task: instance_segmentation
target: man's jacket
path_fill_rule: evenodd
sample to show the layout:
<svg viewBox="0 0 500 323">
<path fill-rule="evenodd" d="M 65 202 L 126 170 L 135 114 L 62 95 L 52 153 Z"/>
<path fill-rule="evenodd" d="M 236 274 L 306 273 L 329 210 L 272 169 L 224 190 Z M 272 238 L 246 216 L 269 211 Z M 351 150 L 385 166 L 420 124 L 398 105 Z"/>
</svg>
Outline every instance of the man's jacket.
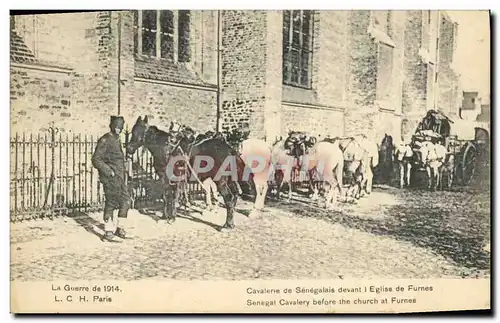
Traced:
<svg viewBox="0 0 500 323">
<path fill-rule="evenodd" d="M 92 158 L 92 164 L 98 171 L 101 179 L 109 178 L 111 175 L 111 171 L 114 171 L 115 175 L 123 179 L 126 171 L 124 155 L 121 143 L 119 136 L 112 133 L 108 132 L 99 139 Z"/>
</svg>

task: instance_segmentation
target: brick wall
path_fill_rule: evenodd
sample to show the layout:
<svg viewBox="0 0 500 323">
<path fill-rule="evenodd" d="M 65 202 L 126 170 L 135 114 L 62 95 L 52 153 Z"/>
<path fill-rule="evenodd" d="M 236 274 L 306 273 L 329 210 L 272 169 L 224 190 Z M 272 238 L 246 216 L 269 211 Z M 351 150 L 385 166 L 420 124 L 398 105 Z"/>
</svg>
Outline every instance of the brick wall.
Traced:
<svg viewBox="0 0 500 323">
<path fill-rule="evenodd" d="M 343 112 L 342 110 L 332 110 L 331 108 L 325 107 L 298 105 L 293 105 L 285 103 L 283 105 L 282 130 L 282 134 L 285 135 L 290 131 L 305 131 L 323 138 L 328 136 L 333 137 L 344 135 Z"/>
<path fill-rule="evenodd" d="M 257 133 L 262 134 L 264 121 L 264 102 L 266 39 L 266 11 L 240 11 L 232 10 L 221 12 L 222 26 L 224 32 L 222 38 L 222 108 L 221 113 L 222 129 L 233 129 L 237 127 L 249 126 L 252 134 Z"/>
<path fill-rule="evenodd" d="M 216 125 L 216 93 L 213 91 L 192 89 L 169 85 L 144 81 L 135 81 L 135 94 L 137 105 L 137 112 L 128 116 L 127 121 L 131 127 L 139 115 L 148 115 L 152 124 L 156 125 L 161 129 L 167 129 L 171 121 L 175 120 L 199 130 L 202 131 L 214 130 Z"/>
<path fill-rule="evenodd" d="M 345 114 L 345 136 L 357 135 L 363 133 L 371 137 L 375 137 L 375 128 L 378 123 L 378 110 L 375 105 L 376 93 L 377 50 L 376 42 L 370 36 L 368 32 L 368 27 L 370 23 L 370 11 L 351 11 L 349 14 L 349 35 L 347 44 L 349 49 L 348 74 L 348 105 Z"/>
<path fill-rule="evenodd" d="M 461 90 L 459 87 L 458 76 L 452 67 L 455 48 L 454 29 L 455 27 L 453 22 L 446 15 L 443 15 L 440 20 L 439 62 L 438 85 L 438 108 L 451 117 L 457 117 L 461 101 Z"/>
<path fill-rule="evenodd" d="M 37 133 L 45 130 L 52 126 L 51 122 L 57 122 L 62 119 L 70 122 L 64 125 L 61 130 L 66 131 L 71 130 L 66 127 L 71 127 L 70 123 L 74 124 L 79 121 L 73 112 L 73 108 L 71 104 L 71 78 L 70 71 L 56 71 L 48 69 L 43 70 L 29 66 L 32 68 L 17 66 L 15 64 L 10 68 L 11 94 L 11 132 L 20 132 Z"/>
<path fill-rule="evenodd" d="M 116 114 L 116 84 L 110 77 L 110 72 L 112 68 L 111 25 L 111 14 L 107 12 L 93 12 L 89 13 L 78 13 L 15 17 L 16 31 L 29 49 L 34 55 L 35 59 L 24 76 L 29 78 L 33 74 L 33 78 L 41 82 L 53 83 L 53 87 L 30 87 L 22 82 L 23 92 L 41 100 L 60 92 L 67 96 L 70 104 L 67 110 L 63 113 L 57 113 L 53 111 L 47 115 L 48 120 L 58 121 L 57 126 L 64 132 L 74 132 L 101 133 L 108 130 L 109 114 Z M 62 65 L 65 69 L 66 73 L 46 71 L 47 60 L 57 70 Z M 18 103 L 13 104 L 13 109 L 25 110 L 27 108 Z M 37 119 L 45 114 L 33 113 L 32 119 Z M 37 105 L 53 106 L 49 104 L 41 103 Z"/>
<path fill-rule="evenodd" d="M 404 126 L 402 130 L 404 136 L 414 133 L 419 122 L 424 117 L 427 110 L 427 70 L 426 65 L 419 53 L 421 48 L 422 34 L 422 11 L 408 11 L 407 15 L 405 37 L 404 72 L 404 82 L 403 91 L 402 110 L 404 122 Z"/>
</svg>

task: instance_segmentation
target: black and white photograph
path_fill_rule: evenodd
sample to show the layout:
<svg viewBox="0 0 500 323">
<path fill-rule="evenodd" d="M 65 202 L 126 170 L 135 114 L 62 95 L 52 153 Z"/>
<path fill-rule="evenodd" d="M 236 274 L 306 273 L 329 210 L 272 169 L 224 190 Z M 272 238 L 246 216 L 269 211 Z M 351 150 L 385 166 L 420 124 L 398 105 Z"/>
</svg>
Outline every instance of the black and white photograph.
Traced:
<svg viewBox="0 0 500 323">
<path fill-rule="evenodd" d="M 491 274 L 491 226 L 490 12 L 486 10 L 466 11 L 432 10 L 187 10 L 156 9 L 49 13 L 10 11 L 10 283 L 48 282 L 54 290 L 77 292 L 78 281 L 116 281 L 255 282 L 242 289 L 241 295 L 272 293 L 264 287 L 267 281 L 330 280 L 340 287 L 345 282 L 375 279 L 406 279 L 488 281 Z M 246 298 L 239 308 L 249 307 L 252 311 L 273 312 L 272 304 Z M 89 297 L 89 303 L 111 301 L 110 295 Z M 30 290 L 21 289 L 10 296 L 21 298 Z M 489 306 L 489 289 L 482 294 Z M 208 310 L 199 304 L 198 311 Z"/>
</svg>

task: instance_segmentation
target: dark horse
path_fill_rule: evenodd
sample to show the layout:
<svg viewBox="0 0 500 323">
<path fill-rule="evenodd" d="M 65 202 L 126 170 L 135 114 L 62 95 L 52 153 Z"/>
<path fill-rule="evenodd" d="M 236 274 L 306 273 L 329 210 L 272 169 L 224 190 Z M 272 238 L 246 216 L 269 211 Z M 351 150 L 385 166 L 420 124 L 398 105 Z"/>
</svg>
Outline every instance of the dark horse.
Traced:
<svg viewBox="0 0 500 323">
<path fill-rule="evenodd" d="M 380 146 L 379 153 L 379 164 L 376 171 L 376 179 L 378 183 L 391 184 L 393 175 L 394 163 L 395 146 L 394 145 L 392 136 L 385 134 Z"/>
<path fill-rule="evenodd" d="M 138 148 L 142 146 L 150 151 L 153 157 L 155 170 L 159 176 L 163 186 L 164 209 L 163 216 L 170 224 L 175 221 L 177 212 L 176 205 L 179 193 L 178 186 L 180 181 L 174 179 L 191 174 L 190 180 L 198 180 L 202 182 L 208 178 L 212 178 L 216 184 L 220 194 L 222 195 L 227 212 L 226 221 L 220 231 L 227 231 L 235 227 L 233 217 L 238 195 L 237 180 L 242 178 L 245 170 L 245 164 L 235 151 L 223 140 L 219 138 L 206 138 L 200 141 L 196 140 L 197 136 L 185 129 L 177 129 L 173 131 L 172 127 L 168 133 L 148 124 L 147 115 L 143 120 L 140 116 L 131 130 L 132 137 L 126 148 L 128 156 L 133 155 Z M 219 172 L 220 167 L 224 165 L 228 158 L 235 161 L 238 179 L 223 171 Z M 198 157 L 206 157 L 207 155 L 215 162 L 212 168 L 205 167 L 201 172 L 190 172 L 189 170 L 201 169 L 200 165 L 194 165 L 194 161 L 200 163 Z M 184 162 L 189 159 L 189 164 Z"/>
</svg>

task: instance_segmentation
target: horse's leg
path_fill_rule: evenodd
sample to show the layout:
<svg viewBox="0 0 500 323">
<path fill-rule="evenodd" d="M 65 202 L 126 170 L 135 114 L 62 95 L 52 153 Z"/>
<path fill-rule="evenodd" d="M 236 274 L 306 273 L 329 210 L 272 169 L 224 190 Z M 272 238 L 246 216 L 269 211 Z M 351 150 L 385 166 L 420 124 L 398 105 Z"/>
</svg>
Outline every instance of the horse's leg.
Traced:
<svg viewBox="0 0 500 323">
<path fill-rule="evenodd" d="M 442 166 L 441 165 L 438 169 L 438 178 L 437 180 L 439 187 L 440 190 L 443 191 L 443 177 L 444 167 Z"/>
<path fill-rule="evenodd" d="M 275 177 L 276 192 L 276 196 L 275 194 L 276 200 L 279 200 L 280 198 L 280 192 L 284 182 L 284 179 L 282 175 L 282 171 L 280 170 L 275 170 L 274 179 Z"/>
<path fill-rule="evenodd" d="M 218 189 L 224 200 L 225 206 L 227 211 L 226 220 L 225 224 L 220 228 L 220 232 L 228 232 L 235 227 L 234 222 L 234 211 L 237 201 L 237 197 L 238 187 L 235 182 L 229 183 L 224 180 L 218 182 Z"/>
<path fill-rule="evenodd" d="M 211 210 L 212 208 L 212 196 L 211 182 L 210 184 L 211 179 L 209 177 L 202 182 L 203 188 L 205 192 L 206 196 L 205 201 L 206 199 L 206 206 L 208 210 Z"/>
<path fill-rule="evenodd" d="M 268 183 L 266 180 L 264 184 L 261 184 L 261 190 L 257 207 L 257 211 L 258 209 L 259 211 L 263 209 L 265 204 L 265 200 L 267 196 L 268 188 Z"/>
<path fill-rule="evenodd" d="M 164 190 L 164 195 L 163 193 L 164 201 L 164 211 L 163 218 L 166 219 L 169 224 L 175 222 L 176 210 L 176 197 L 175 195 L 176 191 L 174 185 L 166 184 Z"/>
<path fill-rule="evenodd" d="M 450 190 L 453 183 L 454 177 L 454 169 L 451 167 L 449 167 L 447 171 L 448 173 L 448 180 L 447 187 L 448 185 L 448 190 Z"/>
<path fill-rule="evenodd" d="M 326 208 L 330 210 L 335 209 L 335 208 L 337 201 L 337 197 L 336 190 L 338 185 L 337 180 L 334 176 L 333 171 L 332 173 L 329 180 L 325 181 L 325 182 L 328 186 L 328 188 L 325 193 L 325 199 L 326 197 L 325 204 Z"/>
<path fill-rule="evenodd" d="M 411 172 L 412 166 L 411 162 L 406 162 L 406 179 L 408 188 L 410 185 L 411 187 Z"/>
<path fill-rule="evenodd" d="M 400 188 L 401 190 L 404 186 L 406 180 L 405 175 L 406 177 L 406 167 L 404 162 L 399 162 L 398 165 L 399 165 L 400 173 Z"/>
<path fill-rule="evenodd" d="M 290 202 L 292 198 L 292 183 L 291 179 L 289 180 L 288 180 L 286 184 L 287 184 L 288 188 L 288 197 L 287 201 Z"/>
<path fill-rule="evenodd" d="M 338 196 L 342 197 L 343 195 L 343 187 L 342 183 L 343 179 L 343 162 L 339 162 L 335 167 L 334 172 L 334 176 L 335 184 L 334 189 L 338 189 L 339 193 L 338 192 L 339 195 Z M 334 197 L 337 198 L 337 196 Z"/>
<path fill-rule="evenodd" d="M 426 170 L 428 178 L 428 189 L 431 190 L 432 188 L 433 176 L 432 178 L 433 173 L 432 175 L 432 170 L 430 166 L 428 164 L 426 167 Z"/>
<path fill-rule="evenodd" d="M 434 174 L 434 178 L 435 184 L 434 186 L 435 190 L 439 189 L 440 179 L 440 167 L 438 166 L 434 166 L 433 168 Z"/>
<path fill-rule="evenodd" d="M 237 188 L 238 195 L 241 195 L 243 192 L 239 183 L 238 182 L 234 182 Z"/>
<path fill-rule="evenodd" d="M 209 183 L 211 188 L 211 191 L 215 200 L 221 204 L 223 204 L 225 203 L 222 197 L 219 192 L 216 183 L 212 180 L 214 179 L 210 179 Z M 239 183 L 235 183 L 235 187 L 237 188 L 240 186 L 236 185 Z"/>
<path fill-rule="evenodd" d="M 258 184 L 254 182 L 255 184 L 256 194 L 254 203 L 254 207 L 252 207 L 256 210 L 258 210 L 260 205 L 261 196 L 262 192 L 262 184 Z"/>
<path fill-rule="evenodd" d="M 367 195 L 371 194 L 373 186 L 373 178 L 374 176 L 373 171 L 370 164 L 368 164 L 366 170 L 366 177 L 367 175 L 366 182 L 366 186 L 365 190 Z"/>
</svg>

